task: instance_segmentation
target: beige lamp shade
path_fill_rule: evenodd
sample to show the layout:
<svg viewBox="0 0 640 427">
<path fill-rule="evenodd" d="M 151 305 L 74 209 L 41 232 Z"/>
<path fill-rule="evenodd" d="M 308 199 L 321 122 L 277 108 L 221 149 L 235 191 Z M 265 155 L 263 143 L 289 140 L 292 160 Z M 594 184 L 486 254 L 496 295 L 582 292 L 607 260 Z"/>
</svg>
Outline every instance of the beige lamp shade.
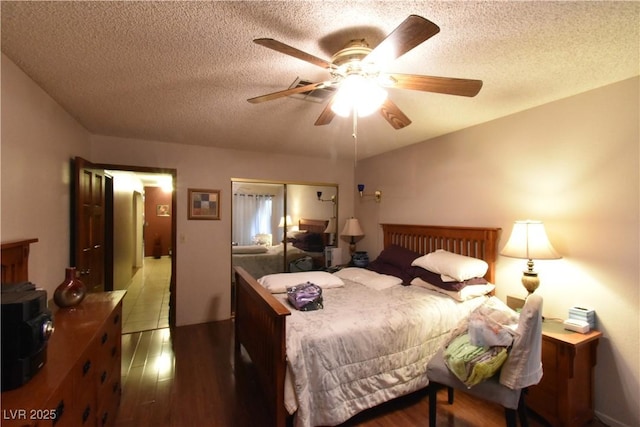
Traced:
<svg viewBox="0 0 640 427">
<path fill-rule="evenodd" d="M 336 219 L 337 218 L 334 217 L 330 218 L 326 228 L 324 231 L 324 233 L 331 234 L 336 233 L 337 229 Z"/>
<path fill-rule="evenodd" d="M 548 259 L 560 259 L 561 257 L 550 243 L 545 230 L 544 225 L 541 221 L 526 220 L 524 221 L 516 221 L 511 234 L 507 243 L 501 252 L 502 255 L 515 258 L 547 260 Z"/>
<path fill-rule="evenodd" d="M 286 226 L 289 227 L 293 225 L 292 219 L 290 215 L 286 215 L 286 219 L 285 216 L 282 216 L 278 225 L 279 228 L 284 228 L 286 222 Z"/>
<path fill-rule="evenodd" d="M 523 272 L 522 282 L 527 291 L 531 294 L 538 288 L 540 281 L 537 274 L 534 270 L 534 259 L 544 260 L 559 259 L 561 257 L 550 243 L 545 230 L 544 225 L 541 221 L 526 220 L 524 221 L 516 221 L 511 234 L 507 243 L 501 252 L 501 255 L 528 260 L 527 264 L 528 269 Z"/>
<path fill-rule="evenodd" d="M 355 237 L 361 236 L 365 235 L 359 223 L 358 219 L 354 218 L 349 218 L 346 222 L 341 234 L 344 236 L 349 236 L 350 238 L 349 247 L 351 255 L 353 255 L 356 249 Z"/>
<path fill-rule="evenodd" d="M 341 235 L 346 236 L 355 237 L 364 235 L 364 233 L 357 218 L 349 218 L 346 222 L 341 234 Z"/>
</svg>

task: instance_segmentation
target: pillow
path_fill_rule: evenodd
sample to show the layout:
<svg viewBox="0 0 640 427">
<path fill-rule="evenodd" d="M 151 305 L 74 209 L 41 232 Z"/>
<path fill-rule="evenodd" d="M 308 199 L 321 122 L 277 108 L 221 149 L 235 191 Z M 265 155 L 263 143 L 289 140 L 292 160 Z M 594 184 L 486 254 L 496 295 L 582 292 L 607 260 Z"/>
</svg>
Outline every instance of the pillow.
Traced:
<svg viewBox="0 0 640 427">
<path fill-rule="evenodd" d="M 286 235 L 288 239 L 295 239 L 307 233 L 307 230 L 293 230 L 291 231 L 287 231 Z"/>
<path fill-rule="evenodd" d="M 269 233 L 259 233 L 261 234 L 256 234 L 253 239 L 253 243 L 257 245 L 263 245 L 268 247 L 272 245 L 272 235 Z"/>
<path fill-rule="evenodd" d="M 459 291 L 468 285 L 474 285 L 487 284 L 486 279 L 479 277 L 474 278 L 460 282 L 454 281 L 444 281 L 440 275 L 420 267 L 414 267 L 414 276 L 418 277 L 431 284 L 448 291 Z"/>
<path fill-rule="evenodd" d="M 346 280 L 350 280 L 363 285 L 369 288 L 377 290 L 381 290 L 402 284 L 402 280 L 395 276 L 378 273 L 374 271 L 362 268 L 352 267 L 348 267 L 337 271 L 334 275 Z"/>
<path fill-rule="evenodd" d="M 368 269 L 378 273 L 395 276 L 400 278 L 404 284 L 409 284 L 414 276 L 412 262 L 421 256 L 420 254 L 396 245 L 390 245 L 381 252 L 376 259 L 367 266 Z"/>
<path fill-rule="evenodd" d="M 476 277 L 483 277 L 486 273 L 488 269 L 488 265 L 485 261 L 475 258 L 452 253 L 441 249 L 423 256 L 411 262 L 413 266 L 418 266 L 436 273 L 447 276 L 455 281 L 461 282 Z"/>
<path fill-rule="evenodd" d="M 338 277 L 325 271 L 311 271 L 307 272 L 287 273 L 278 273 L 266 275 L 257 280 L 259 283 L 272 293 L 285 293 L 288 287 L 294 286 L 308 282 L 315 284 L 324 289 L 326 289 L 344 286 L 344 282 Z"/>
<path fill-rule="evenodd" d="M 449 291 L 429 283 L 418 277 L 416 277 L 411 282 L 412 285 L 418 286 L 430 290 L 444 294 L 458 301 L 465 301 L 480 296 L 485 295 L 493 291 L 495 287 L 493 284 L 468 285 L 458 291 Z"/>
<path fill-rule="evenodd" d="M 324 249 L 324 239 L 322 234 L 318 233 L 304 233 L 298 235 L 295 239 L 291 239 L 293 246 L 304 251 L 313 252 L 322 252 Z"/>
<path fill-rule="evenodd" d="M 232 254 L 256 254 L 265 253 L 269 250 L 266 246 L 260 245 L 246 245 L 242 246 L 232 246 Z"/>
<path fill-rule="evenodd" d="M 397 245 L 390 245 L 381 252 L 376 259 L 378 261 L 393 265 L 402 268 L 410 268 L 414 260 L 420 257 L 419 253 L 410 250 Z"/>
</svg>

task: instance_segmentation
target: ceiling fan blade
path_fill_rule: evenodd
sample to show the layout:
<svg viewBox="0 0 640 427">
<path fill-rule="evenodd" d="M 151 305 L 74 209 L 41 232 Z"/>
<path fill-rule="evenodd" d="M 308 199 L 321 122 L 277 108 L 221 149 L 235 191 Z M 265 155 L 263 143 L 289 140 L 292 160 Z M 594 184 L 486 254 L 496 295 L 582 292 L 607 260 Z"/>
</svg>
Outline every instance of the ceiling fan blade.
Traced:
<svg viewBox="0 0 640 427">
<path fill-rule="evenodd" d="M 329 82 L 321 82 L 317 83 L 313 83 L 308 85 L 297 87 L 292 88 L 280 91 L 271 93 L 248 99 L 247 101 L 251 103 L 258 103 L 272 100 L 291 95 L 306 92 L 310 92 L 316 89 L 327 86 Z"/>
<path fill-rule="evenodd" d="M 411 124 L 411 120 L 401 111 L 397 105 L 387 98 L 384 102 L 380 109 L 381 114 L 391 125 L 395 129 L 399 130 Z"/>
<path fill-rule="evenodd" d="M 307 53 L 278 41 L 270 38 L 260 38 L 252 40 L 255 43 L 274 50 L 299 59 L 320 67 L 328 69 L 332 66 L 330 62 Z"/>
<path fill-rule="evenodd" d="M 390 86 L 403 89 L 415 90 L 462 96 L 473 97 L 478 94 L 483 84 L 482 80 L 477 80 L 453 78 L 402 74 L 386 74 L 396 82 Z"/>
<path fill-rule="evenodd" d="M 332 96 L 330 100 L 327 104 L 314 124 L 316 126 L 326 125 L 330 123 L 336 114 L 332 109 L 333 104 L 336 96 Z"/>
<path fill-rule="evenodd" d="M 378 63 L 384 63 L 396 59 L 423 42 L 438 33 L 440 29 L 436 24 L 418 15 L 410 15 L 378 45 L 369 54 L 366 58 L 367 61 Z"/>
</svg>

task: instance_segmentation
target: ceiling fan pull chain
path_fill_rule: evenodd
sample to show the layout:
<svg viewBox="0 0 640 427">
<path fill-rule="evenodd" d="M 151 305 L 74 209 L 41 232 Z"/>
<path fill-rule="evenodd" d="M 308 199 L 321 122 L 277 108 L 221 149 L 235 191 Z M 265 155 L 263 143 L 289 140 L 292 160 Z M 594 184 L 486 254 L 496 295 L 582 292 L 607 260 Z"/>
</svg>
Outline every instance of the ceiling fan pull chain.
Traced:
<svg viewBox="0 0 640 427">
<path fill-rule="evenodd" d="M 358 160 L 357 153 L 357 116 L 358 116 L 356 107 L 354 105 L 353 110 L 353 132 L 352 136 L 354 140 L 354 169 L 357 165 L 357 158 Z"/>
</svg>

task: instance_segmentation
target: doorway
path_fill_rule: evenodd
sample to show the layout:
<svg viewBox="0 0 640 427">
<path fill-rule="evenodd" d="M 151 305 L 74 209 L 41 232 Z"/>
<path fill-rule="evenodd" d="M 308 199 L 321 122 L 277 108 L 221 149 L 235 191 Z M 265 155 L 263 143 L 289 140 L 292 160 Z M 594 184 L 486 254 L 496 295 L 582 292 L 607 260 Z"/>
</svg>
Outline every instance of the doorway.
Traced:
<svg viewBox="0 0 640 427">
<path fill-rule="evenodd" d="M 162 185 L 157 178 L 164 175 L 164 184 L 168 187 L 167 195 L 162 207 L 158 211 L 170 225 L 168 241 L 171 249 L 170 256 L 166 261 L 164 270 L 168 278 L 168 301 L 160 301 L 164 309 L 168 304 L 168 327 L 176 326 L 176 231 L 177 223 L 175 214 L 177 205 L 175 190 L 177 175 L 176 169 L 155 168 L 106 164 L 95 164 L 77 156 L 73 161 L 74 177 L 71 190 L 72 195 L 71 221 L 72 227 L 70 251 L 71 264 L 79 270 L 81 279 L 89 282 L 94 291 L 122 289 L 132 283 L 139 251 L 139 230 L 143 227 L 144 219 L 139 219 L 141 208 L 137 201 L 136 192 L 144 195 L 145 180 L 152 179 L 156 185 Z M 165 281 L 164 289 L 166 292 L 167 285 Z M 147 274 L 141 276 L 146 279 Z M 119 179 L 114 178 L 121 174 Z"/>
<path fill-rule="evenodd" d="M 114 196 L 113 210 L 114 216 L 113 238 L 114 254 L 114 289 L 126 289 L 127 293 L 123 302 L 123 333 L 137 332 L 174 326 L 172 306 L 174 268 L 175 216 L 174 187 L 175 173 L 134 168 L 120 169 L 110 168 L 104 170 L 113 178 Z"/>
</svg>

